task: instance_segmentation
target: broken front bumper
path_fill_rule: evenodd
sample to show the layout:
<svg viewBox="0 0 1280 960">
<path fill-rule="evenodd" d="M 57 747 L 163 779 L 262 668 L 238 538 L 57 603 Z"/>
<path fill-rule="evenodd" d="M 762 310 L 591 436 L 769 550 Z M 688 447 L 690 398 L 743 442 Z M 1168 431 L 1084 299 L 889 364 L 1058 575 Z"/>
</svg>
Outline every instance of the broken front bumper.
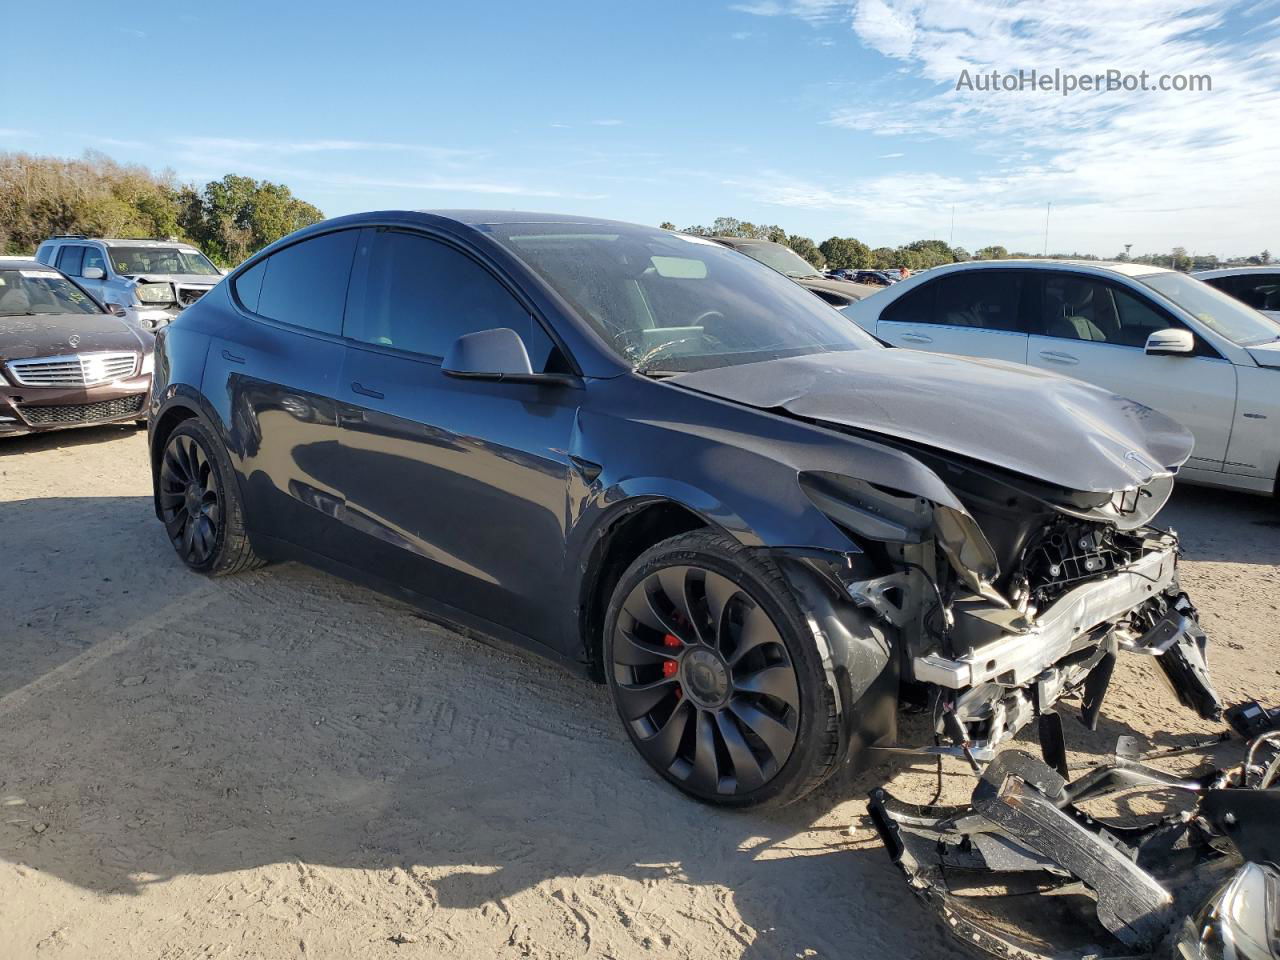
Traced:
<svg viewBox="0 0 1280 960">
<path fill-rule="evenodd" d="M 1222 704 L 1212 686 L 1205 658 L 1206 638 L 1197 621 L 1195 609 L 1176 585 L 1176 540 L 1170 537 L 1145 555 L 1104 578 L 1078 585 L 1034 617 L 985 602 L 956 603 L 950 654 L 934 651 L 911 658 L 908 678 L 940 689 L 945 695 L 944 715 L 939 717 L 938 732 L 963 743 L 942 752 L 963 751 L 975 761 L 990 761 L 998 744 L 1012 736 L 1036 716 L 1045 714 L 1067 693 L 1083 694 L 1082 720 L 1094 728 L 1119 649 L 1154 656 L 1181 702 L 1209 720 L 1221 717 Z M 1149 627 L 1139 632 L 1130 625 L 1135 613 L 1146 608 L 1159 612 Z"/>
<path fill-rule="evenodd" d="M 1093 957 L 1167 957 L 1182 960 L 1278 960 L 1280 954 L 1280 832 L 1274 828 L 1279 815 L 1280 732 L 1254 738 L 1242 763 L 1194 777 L 1175 777 L 1118 752 L 1114 762 L 1070 782 L 1035 757 L 1017 750 L 1005 750 L 984 772 L 967 807 L 916 806 L 899 802 L 880 789 L 871 795 L 870 817 L 894 863 L 901 868 L 912 890 L 937 912 L 950 932 L 970 948 L 993 956 L 1041 960 Z M 1184 807 L 1138 826 L 1107 822 L 1080 809 L 1082 803 L 1136 790 L 1191 799 Z"/>
</svg>

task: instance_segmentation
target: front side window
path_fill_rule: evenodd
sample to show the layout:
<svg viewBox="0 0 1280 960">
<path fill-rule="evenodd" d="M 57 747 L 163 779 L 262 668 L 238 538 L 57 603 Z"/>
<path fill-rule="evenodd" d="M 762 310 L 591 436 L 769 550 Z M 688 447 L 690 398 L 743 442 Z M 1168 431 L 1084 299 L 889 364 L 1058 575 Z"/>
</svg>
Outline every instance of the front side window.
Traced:
<svg viewBox="0 0 1280 960">
<path fill-rule="evenodd" d="M 622 224 L 557 222 L 490 224 L 483 229 L 558 293 L 619 357 L 643 373 L 683 372 L 822 352 L 881 348 L 879 343 L 827 304 L 777 272 L 711 240 Z"/>
<path fill-rule="evenodd" d="M 104 277 L 107 272 L 105 259 L 99 249 L 91 247 L 86 247 L 84 251 L 81 273 L 86 269 L 91 267 L 95 267 L 103 271 Z"/>
<path fill-rule="evenodd" d="M 77 277 L 81 275 L 81 269 L 85 248 L 81 246 L 67 246 L 62 248 L 58 256 L 57 266 L 64 274 Z"/>
<path fill-rule="evenodd" d="M 220 272 L 205 256 L 197 251 L 175 247 L 133 247 L 112 245 L 108 251 L 116 273 L 121 275 L 180 274 L 208 276 L 219 276 Z"/>
<path fill-rule="evenodd" d="M 1155 291 L 1193 316 L 1212 331 L 1241 346 L 1252 346 L 1280 339 L 1280 322 L 1274 321 L 1232 297 L 1196 278 L 1172 270 L 1136 276 L 1137 281 Z"/>
<path fill-rule="evenodd" d="M 546 361 L 548 339 L 525 309 L 493 275 L 461 251 L 427 236 L 387 229 L 369 231 L 367 243 L 361 242 L 361 258 L 368 266 L 358 268 L 352 286 L 344 334 L 352 339 L 432 357 L 443 357 L 459 335 L 503 327 L 515 330 L 525 342 L 535 371 Z"/>
<path fill-rule="evenodd" d="M 53 314 L 97 314 L 102 312 L 94 301 L 75 285 L 55 271 L 47 269 L 1 269 L 0 274 L 0 316 L 31 316 Z"/>
<path fill-rule="evenodd" d="M 334 335 L 340 334 L 354 251 L 359 230 L 346 230 L 316 236 L 284 248 L 236 278 L 236 291 L 243 304 L 261 316 L 296 326 Z M 260 289 L 255 309 L 245 300 L 245 293 L 253 290 L 254 285 L 250 277 L 260 266 L 264 270 L 256 286 Z"/>
</svg>

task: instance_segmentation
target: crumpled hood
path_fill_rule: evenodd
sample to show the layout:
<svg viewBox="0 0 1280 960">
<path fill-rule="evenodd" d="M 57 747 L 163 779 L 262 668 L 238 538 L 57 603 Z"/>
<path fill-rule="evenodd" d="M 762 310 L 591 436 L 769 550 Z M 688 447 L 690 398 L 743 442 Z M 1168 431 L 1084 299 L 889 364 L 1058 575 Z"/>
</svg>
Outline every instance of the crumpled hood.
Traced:
<svg viewBox="0 0 1280 960">
<path fill-rule="evenodd" d="M 735 402 L 871 432 L 949 452 L 1078 491 L 1109 492 L 1130 488 L 1176 472 L 1192 453 L 1193 437 L 1181 424 L 1148 407 L 1094 386 L 1029 366 L 898 349 L 866 349 L 767 361 L 677 375 L 666 382 Z"/>
<path fill-rule="evenodd" d="M 103 351 L 124 351 L 149 352 L 154 346 L 148 335 L 142 334 L 125 320 L 109 314 L 40 314 L 32 316 L 0 316 L 0 361 Z M 73 335 L 79 338 L 78 344 L 72 347 L 68 339 Z"/>
</svg>

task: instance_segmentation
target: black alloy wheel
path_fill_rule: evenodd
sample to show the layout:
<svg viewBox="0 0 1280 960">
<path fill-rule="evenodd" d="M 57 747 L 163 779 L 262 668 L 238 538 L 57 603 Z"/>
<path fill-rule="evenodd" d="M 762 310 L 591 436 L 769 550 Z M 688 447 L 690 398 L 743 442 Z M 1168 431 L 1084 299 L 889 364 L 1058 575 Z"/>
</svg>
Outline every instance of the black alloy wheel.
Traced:
<svg viewBox="0 0 1280 960">
<path fill-rule="evenodd" d="M 185 433 L 174 433 L 166 446 L 160 466 L 159 485 L 159 500 L 162 520 L 171 542 L 181 558 L 189 565 L 198 568 L 208 565 L 216 549 L 223 516 L 223 501 L 218 474 L 210 457 L 195 437 Z"/>
<path fill-rule="evenodd" d="M 727 798 L 757 791 L 777 775 L 794 751 L 801 722 L 801 701 L 796 669 L 776 624 L 745 589 L 717 572 L 692 565 L 677 565 L 655 570 L 633 587 L 622 604 L 613 638 L 611 666 L 615 701 L 638 749 L 653 767 L 703 799 Z"/>
</svg>

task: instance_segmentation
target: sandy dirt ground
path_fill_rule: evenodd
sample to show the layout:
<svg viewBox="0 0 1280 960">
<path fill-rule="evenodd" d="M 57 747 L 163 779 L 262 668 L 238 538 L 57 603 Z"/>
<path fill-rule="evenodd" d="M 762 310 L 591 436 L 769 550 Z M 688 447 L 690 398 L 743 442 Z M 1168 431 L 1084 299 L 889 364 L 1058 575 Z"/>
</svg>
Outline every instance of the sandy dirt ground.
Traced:
<svg viewBox="0 0 1280 960">
<path fill-rule="evenodd" d="M 395 602 L 295 564 L 214 581 L 184 571 L 152 517 L 144 435 L 129 428 L 104 428 L 2 442 L 0 456 L 0 955 L 7 958 L 440 957 L 636 958 L 959 957 L 910 895 L 868 830 L 848 831 L 863 816 L 867 791 L 883 779 L 902 795 L 926 799 L 934 785 L 932 764 L 903 762 L 837 778 L 802 803 L 779 812 L 723 813 L 686 800 L 651 774 L 626 741 L 603 690 L 539 661 L 450 634 Z M 1163 518 L 1185 536 L 1184 576 L 1213 641 L 1212 662 L 1222 696 L 1280 702 L 1280 508 L 1262 499 L 1186 488 L 1178 492 Z M 1179 707 L 1148 662 L 1124 660 L 1097 734 L 1066 723 L 1074 764 L 1105 757 L 1118 734 L 1137 734 L 1153 745 L 1181 744 L 1216 730 Z M 951 800 L 966 797 L 972 782 L 959 763 L 947 762 L 945 788 Z"/>
</svg>

